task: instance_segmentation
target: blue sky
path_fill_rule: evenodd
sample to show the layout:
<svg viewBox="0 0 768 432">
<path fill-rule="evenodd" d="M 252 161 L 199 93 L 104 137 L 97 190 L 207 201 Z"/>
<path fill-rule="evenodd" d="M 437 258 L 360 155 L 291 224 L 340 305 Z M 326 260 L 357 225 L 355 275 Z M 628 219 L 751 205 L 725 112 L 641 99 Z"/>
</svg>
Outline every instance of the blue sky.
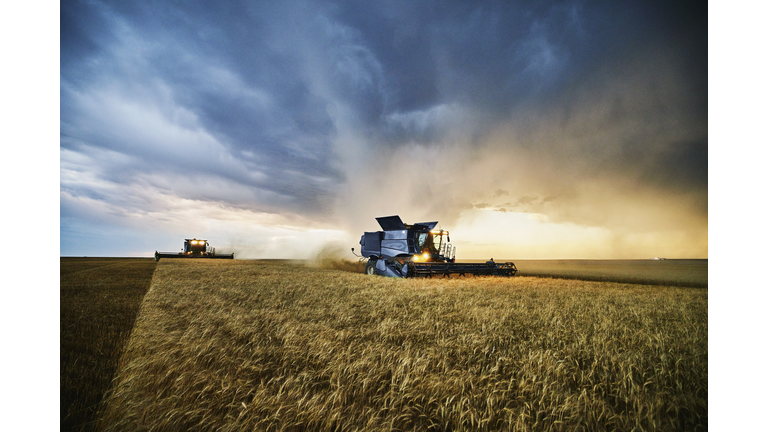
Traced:
<svg viewBox="0 0 768 432">
<path fill-rule="evenodd" d="M 223 6 L 202 2 L 131 2 L 67 1 L 60 4 L 60 255 L 148 256 L 156 250 L 178 250 L 184 238 L 207 238 L 217 249 L 252 258 L 306 258 L 327 245 L 349 250 L 364 232 L 378 229 L 374 217 L 398 213 L 407 223 L 436 220 L 449 230 L 462 258 L 646 258 L 654 256 L 704 258 L 708 256 L 708 123 L 707 8 L 696 2 L 453 2 L 338 2 L 334 1 L 228 2 Z"/>
</svg>

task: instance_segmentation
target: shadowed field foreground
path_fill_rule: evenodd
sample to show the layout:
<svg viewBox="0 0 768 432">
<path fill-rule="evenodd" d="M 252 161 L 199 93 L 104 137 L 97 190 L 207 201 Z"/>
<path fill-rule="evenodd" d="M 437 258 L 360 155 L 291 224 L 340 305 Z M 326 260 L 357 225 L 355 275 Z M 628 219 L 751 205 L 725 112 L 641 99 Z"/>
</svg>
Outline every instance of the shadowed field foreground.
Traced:
<svg viewBox="0 0 768 432">
<path fill-rule="evenodd" d="M 106 258 L 60 258 L 60 429 L 73 431 L 92 430 L 99 404 L 109 387 L 116 371 L 121 352 L 130 334 L 144 295 L 150 286 L 155 265 L 154 259 Z"/>
<path fill-rule="evenodd" d="M 703 289 L 648 286 L 519 277 L 509 278 L 391 279 L 272 261 L 166 261 L 157 264 L 151 289 L 146 296 L 99 425 L 106 430 L 583 430 L 707 430 L 707 291 Z"/>
</svg>

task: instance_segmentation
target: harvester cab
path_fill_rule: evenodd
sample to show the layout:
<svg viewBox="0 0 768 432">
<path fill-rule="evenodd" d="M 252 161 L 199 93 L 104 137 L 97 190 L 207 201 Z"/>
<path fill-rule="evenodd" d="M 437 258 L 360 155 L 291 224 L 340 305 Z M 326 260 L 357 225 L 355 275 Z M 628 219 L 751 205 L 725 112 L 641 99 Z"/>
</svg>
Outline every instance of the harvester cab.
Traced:
<svg viewBox="0 0 768 432">
<path fill-rule="evenodd" d="M 207 240 L 189 239 L 185 239 L 183 253 L 188 254 L 200 254 L 213 253 L 214 251 L 208 243 Z"/>
<path fill-rule="evenodd" d="M 207 258 L 230 259 L 234 259 L 234 253 L 223 255 L 217 255 L 214 248 L 210 246 L 207 240 L 192 238 L 194 239 L 185 239 L 182 251 L 178 253 L 164 252 L 155 252 L 154 258 L 157 262 L 162 258 Z"/>
<path fill-rule="evenodd" d="M 462 264 L 455 262 L 456 249 L 450 242 L 449 232 L 441 229 L 436 229 L 438 222 L 422 222 L 411 225 L 405 224 L 398 215 L 376 218 L 383 231 L 365 232 L 360 238 L 361 260 L 367 260 L 365 272 L 370 275 L 378 274 L 383 276 L 400 277 L 429 276 L 440 274 L 447 276 L 454 273 L 462 275 L 469 273 L 476 275 L 486 274 L 503 275 L 514 275 L 517 270 L 513 263 L 476 264 L 472 263 Z"/>
</svg>

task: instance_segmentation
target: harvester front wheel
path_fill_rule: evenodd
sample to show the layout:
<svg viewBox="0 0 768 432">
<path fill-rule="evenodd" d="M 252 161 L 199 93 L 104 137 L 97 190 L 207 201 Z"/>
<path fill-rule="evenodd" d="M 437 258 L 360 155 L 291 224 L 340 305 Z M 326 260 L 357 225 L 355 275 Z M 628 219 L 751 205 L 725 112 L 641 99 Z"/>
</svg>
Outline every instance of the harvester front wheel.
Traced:
<svg viewBox="0 0 768 432">
<path fill-rule="evenodd" d="M 365 272 L 368 275 L 374 275 L 376 274 L 375 269 L 375 261 L 371 260 L 370 260 L 366 263 Z"/>
</svg>

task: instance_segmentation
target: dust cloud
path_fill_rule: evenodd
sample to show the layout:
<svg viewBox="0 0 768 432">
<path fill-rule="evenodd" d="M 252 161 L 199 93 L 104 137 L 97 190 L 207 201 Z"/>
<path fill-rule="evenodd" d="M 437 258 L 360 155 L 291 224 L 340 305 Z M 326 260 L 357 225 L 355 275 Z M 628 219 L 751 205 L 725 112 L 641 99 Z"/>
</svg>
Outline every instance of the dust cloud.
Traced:
<svg viewBox="0 0 768 432">
<path fill-rule="evenodd" d="M 326 243 L 320 250 L 313 259 L 309 261 L 308 265 L 318 268 L 339 270 L 357 273 L 363 273 L 365 262 L 360 262 L 356 259 L 350 259 L 351 251 L 344 247 L 339 243 Z"/>
</svg>

